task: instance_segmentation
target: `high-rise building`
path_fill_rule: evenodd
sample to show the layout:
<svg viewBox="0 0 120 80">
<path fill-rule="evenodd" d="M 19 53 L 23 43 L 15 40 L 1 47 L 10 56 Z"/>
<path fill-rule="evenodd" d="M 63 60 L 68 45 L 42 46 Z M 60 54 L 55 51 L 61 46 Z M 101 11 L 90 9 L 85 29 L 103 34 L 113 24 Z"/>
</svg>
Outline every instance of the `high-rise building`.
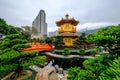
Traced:
<svg viewBox="0 0 120 80">
<path fill-rule="evenodd" d="M 44 10 L 40 10 L 39 14 L 37 16 L 33 22 L 32 24 L 32 28 L 33 34 L 39 35 L 40 34 L 44 36 L 42 37 L 46 37 L 47 35 L 47 26 L 46 19 L 46 15 Z"/>
</svg>

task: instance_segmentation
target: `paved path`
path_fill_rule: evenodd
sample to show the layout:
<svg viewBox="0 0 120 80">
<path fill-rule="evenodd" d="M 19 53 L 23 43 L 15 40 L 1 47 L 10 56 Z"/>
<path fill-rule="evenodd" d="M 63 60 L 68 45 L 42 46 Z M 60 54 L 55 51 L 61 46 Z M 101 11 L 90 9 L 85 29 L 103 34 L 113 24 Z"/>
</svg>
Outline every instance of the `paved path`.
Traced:
<svg viewBox="0 0 120 80">
<path fill-rule="evenodd" d="M 43 55 L 51 56 L 52 57 L 65 59 L 78 58 L 83 58 L 90 59 L 95 57 L 90 56 L 86 56 L 74 55 L 62 55 L 54 54 L 50 52 L 46 52 L 44 53 L 40 53 Z"/>
</svg>

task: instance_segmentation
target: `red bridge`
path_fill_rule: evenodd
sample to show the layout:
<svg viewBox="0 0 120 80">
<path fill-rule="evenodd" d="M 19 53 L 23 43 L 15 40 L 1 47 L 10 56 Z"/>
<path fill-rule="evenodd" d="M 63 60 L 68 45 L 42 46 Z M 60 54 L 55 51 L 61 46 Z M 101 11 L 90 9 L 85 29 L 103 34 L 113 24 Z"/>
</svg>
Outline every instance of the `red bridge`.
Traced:
<svg viewBox="0 0 120 80">
<path fill-rule="evenodd" d="M 41 44 L 37 42 L 33 42 L 28 44 L 32 45 L 30 46 L 32 47 L 23 49 L 23 52 L 29 52 L 34 50 L 43 51 L 52 51 L 53 50 L 53 46 L 51 46 L 47 44 L 43 43 L 44 44 Z"/>
</svg>

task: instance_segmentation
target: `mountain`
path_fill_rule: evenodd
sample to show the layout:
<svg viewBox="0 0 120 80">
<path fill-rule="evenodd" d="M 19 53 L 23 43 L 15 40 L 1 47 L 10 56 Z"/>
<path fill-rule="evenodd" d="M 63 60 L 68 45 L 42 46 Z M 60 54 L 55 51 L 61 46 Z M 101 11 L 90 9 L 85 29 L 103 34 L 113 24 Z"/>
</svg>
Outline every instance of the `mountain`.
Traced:
<svg viewBox="0 0 120 80">
<path fill-rule="evenodd" d="M 86 35 L 92 34 L 96 32 L 100 29 L 102 28 L 100 28 L 98 29 L 89 30 L 83 31 L 78 31 L 77 34 L 86 33 Z"/>
<path fill-rule="evenodd" d="M 106 28 L 111 26 L 106 26 L 108 27 L 103 27 L 95 29 L 89 30 L 84 29 L 80 30 L 77 31 L 77 34 L 86 33 L 86 35 L 92 34 L 96 32 L 101 29 Z"/>
</svg>

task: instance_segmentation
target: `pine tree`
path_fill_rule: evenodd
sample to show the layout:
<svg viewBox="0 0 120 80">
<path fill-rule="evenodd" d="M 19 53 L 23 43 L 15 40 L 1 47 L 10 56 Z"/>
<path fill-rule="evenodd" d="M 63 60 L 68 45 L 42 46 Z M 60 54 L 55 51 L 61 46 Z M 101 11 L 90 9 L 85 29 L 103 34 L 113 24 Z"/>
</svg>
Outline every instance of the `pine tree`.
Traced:
<svg viewBox="0 0 120 80">
<path fill-rule="evenodd" d="M 12 71 L 15 71 L 14 75 L 8 80 L 14 80 L 11 78 L 15 78 L 21 76 L 19 75 L 23 75 L 23 70 L 29 66 L 34 65 L 40 63 L 44 63 L 46 59 L 46 57 L 44 56 L 39 56 L 35 55 L 38 54 L 38 51 L 26 52 L 22 52 L 23 49 L 31 46 L 25 43 L 27 43 L 27 40 L 22 37 L 22 35 L 18 34 L 13 34 L 6 36 L 6 38 L 1 42 L 0 47 L 0 77 L 4 76 L 6 72 L 7 73 L 8 73 Z"/>
</svg>

